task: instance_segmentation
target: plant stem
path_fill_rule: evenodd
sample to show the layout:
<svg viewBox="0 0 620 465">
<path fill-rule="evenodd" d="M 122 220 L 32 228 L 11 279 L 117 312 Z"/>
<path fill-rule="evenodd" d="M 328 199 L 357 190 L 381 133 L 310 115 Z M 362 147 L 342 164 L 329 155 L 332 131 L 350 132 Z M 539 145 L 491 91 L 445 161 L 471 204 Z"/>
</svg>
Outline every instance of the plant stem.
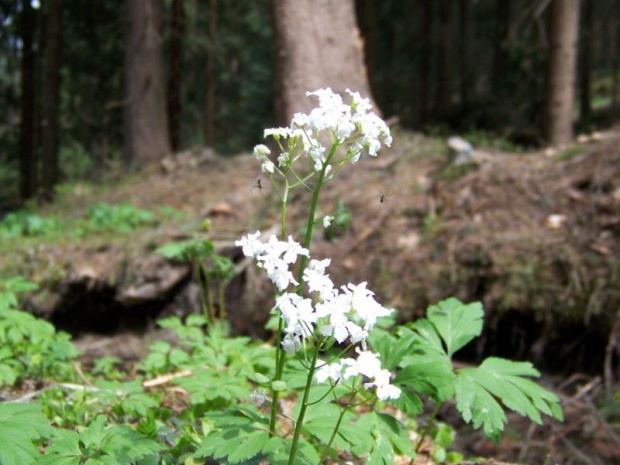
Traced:
<svg viewBox="0 0 620 465">
<path fill-rule="evenodd" d="M 322 464 L 326 455 L 328 452 L 337 434 L 340 425 L 345 414 L 348 409 L 349 408 L 343 408 L 341 410 L 336 424 L 334 430 L 326 447 L 323 451 L 320 458 L 319 463 L 320 464 Z"/>
<path fill-rule="evenodd" d="M 280 343 L 282 338 L 283 320 L 282 315 L 280 314 L 278 323 L 278 327 L 276 335 L 276 367 L 274 381 L 281 380 L 285 356 Z M 287 201 L 289 188 L 288 181 L 285 181 L 285 189 L 281 199 L 281 240 L 285 240 L 286 234 Z M 272 390 L 272 401 L 270 418 L 269 431 L 270 436 L 274 436 L 275 432 L 278 406 L 279 391 Z"/>
<path fill-rule="evenodd" d="M 293 441 L 289 458 L 288 465 L 293 465 L 295 462 L 296 455 L 306 410 L 308 404 L 308 400 L 317 360 L 320 347 L 321 347 L 321 341 L 318 341 L 314 351 L 311 365 L 309 370 L 299 415 L 296 421 L 296 424 L 294 432 Z"/>
<path fill-rule="evenodd" d="M 437 414 L 443 402 L 438 402 L 435 407 L 423 432 L 421 437 L 416 446 L 415 452 L 418 453 L 426 437 L 430 431 L 434 423 Z"/>
</svg>

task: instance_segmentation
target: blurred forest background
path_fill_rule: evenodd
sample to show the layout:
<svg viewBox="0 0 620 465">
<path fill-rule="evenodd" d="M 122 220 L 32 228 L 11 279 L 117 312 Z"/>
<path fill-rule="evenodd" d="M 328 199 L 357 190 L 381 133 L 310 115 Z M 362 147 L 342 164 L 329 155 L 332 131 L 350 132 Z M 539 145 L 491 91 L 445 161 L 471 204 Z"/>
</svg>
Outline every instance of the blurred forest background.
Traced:
<svg viewBox="0 0 620 465">
<path fill-rule="evenodd" d="M 0 5 L 0 204 L 13 205 L 17 199 L 52 198 L 56 183 L 80 179 L 95 179 L 109 166 L 137 166 L 191 146 L 208 145 L 223 154 L 235 154 L 260 140 L 262 128 L 274 125 L 278 116 L 277 97 L 288 83 L 278 78 L 286 53 L 299 54 L 299 48 L 281 32 L 283 21 L 303 23 L 306 19 L 287 18 L 281 8 L 267 0 L 164 0 L 97 1 L 77 0 L 1 0 Z M 363 43 L 365 69 L 375 101 L 387 118 L 397 118 L 403 127 L 439 134 L 453 132 L 488 132 L 525 147 L 569 141 L 573 134 L 565 128 L 552 129 L 549 120 L 565 119 L 585 130 L 611 121 L 619 106 L 620 1 L 612 0 L 554 1 L 546 0 L 356 0 L 354 18 L 341 18 L 341 27 L 323 47 L 334 48 L 350 46 L 343 38 L 358 33 L 355 22 L 359 25 L 358 47 Z M 135 132 L 149 132 L 145 146 L 135 145 Z M 312 2 L 300 1 L 295 9 L 312 8 Z M 324 81 L 336 89 L 347 83 Z M 349 9 L 339 9 L 338 16 L 350 14 Z M 312 21 L 326 21 L 318 13 Z M 555 110 L 568 116 L 550 116 Z"/>
</svg>

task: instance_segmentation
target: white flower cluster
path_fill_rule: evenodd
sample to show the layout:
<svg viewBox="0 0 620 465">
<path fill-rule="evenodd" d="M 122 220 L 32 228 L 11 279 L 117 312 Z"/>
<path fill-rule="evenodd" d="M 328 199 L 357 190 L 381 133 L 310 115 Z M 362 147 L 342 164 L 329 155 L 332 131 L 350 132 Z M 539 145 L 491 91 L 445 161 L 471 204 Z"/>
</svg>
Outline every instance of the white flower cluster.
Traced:
<svg viewBox="0 0 620 465">
<path fill-rule="evenodd" d="M 389 128 L 383 120 L 372 111 L 369 99 L 361 97 L 359 93 L 346 90 L 350 97 L 350 103 L 346 105 L 340 95 L 333 92 L 329 87 L 312 92 L 307 92 L 306 96 L 317 96 L 320 104 L 308 113 L 298 113 L 294 115 L 290 127 L 265 129 L 263 137 L 273 137 L 280 145 L 282 152 L 277 161 L 279 167 L 283 167 L 298 159 L 300 155 L 305 154 L 312 160 L 315 171 L 323 169 L 329 151 L 320 140 L 327 139 L 346 146 L 347 156 L 354 164 L 363 155 L 376 156 L 382 144 L 391 146 L 392 138 Z M 270 150 L 263 144 L 255 146 L 254 155 L 262 164 L 262 172 L 274 173 L 275 165 L 269 158 Z M 322 138 L 321 134 L 327 132 L 329 138 Z M 287 140 L 286 145 L 282 144 L 282 140 Z"/>
<path fill-rule="evenodd" d="M 378 355 L 369 351 L 357 349 L 358 355 L 356 359 L 350 358 L 346 358 L 331 364 L 323 364 L 317 371 L 316 377 L 318 382 L 322 383 L 329 379 L 335 382 L 341 379 L 345 380 L 360 375 L 372 381 L 363 384 L 366 389 L 370 389 L 376 386 L 376 395 L 380 400 L 395 399 L 400 397 L 401 391 L 398 387 L 390 384 L 390 380 L 391 374 L 389 370 L 382 369 L 379 360 Z"/>
<path fill-rule="evenodd" d="M 242 237 L 236 244 L 242 247 L 244 255 L 256 258 L 260 266 L 266 270 L 269 277 L 282 293 L 276 300 L 276 307 L 280 312 L 285 323 L 282 347 L 290 355 L 301 349 L 303 340 L 317 333 L 325 337 L 333 337 L 340 344 L 348 340 L 353 344 L 360 343 L 362 348 L 356 360 L 344 359 L 338 364 L 322 365 L 316 374 L 319 381 L 345 379 L 361 374 L 372 381 L 365 384 L 366 388 L 377 387 L 377 396 L 382 399 L 397 398 L 400 393 L 399 389 L 389 384 L 390 372 L 382 369 L 377 355 L 367 351 L 366 340 L 370 331 L 375 325 L 378 318 L 390 315 L 392 311 L 380 305 L 374 298 L 374 293 L 366 288 L 366 282 L 356 285 L 350 283 L 337 289 L 326 272 L 331 260 L 311 260 L 303 274 L 303 280 L 313 298 L 304 297 L 294 292 L 284 292 L 291 284 L 298 285 L 289 268 L 301 254 L 309 258 L 309 252 L 289 237 L 287 241 L 280 241 L 273 235 L 266 243 L 260 242 L 260 231 Z"/>
</svg>

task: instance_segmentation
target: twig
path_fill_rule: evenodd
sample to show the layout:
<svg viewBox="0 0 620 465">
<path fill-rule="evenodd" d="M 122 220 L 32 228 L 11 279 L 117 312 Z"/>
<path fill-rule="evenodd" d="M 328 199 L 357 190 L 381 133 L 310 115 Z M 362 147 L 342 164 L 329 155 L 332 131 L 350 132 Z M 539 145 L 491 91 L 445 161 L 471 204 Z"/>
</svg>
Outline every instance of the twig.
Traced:
<svg viewBox="0 0 620 465">
<path fill-rule="evenodd" d="M 76 373 L 81 380 L 87 385 L 91 387 L 94 387 L 92 383 L 87 379 L 78 363 L 73 363 L 72 365 Z"/>
<path fill-rule="evenodd" d="M 143 387 L 148 388 L 154 387 L 166 384 L 175 379 L 190 376 L 194 373 L 190 370 L 185 370 L 183 371 L 169 374 L 165 375 L 159 376 L 153 379 L 145 381 L 142 384 Z"/>
</svg>

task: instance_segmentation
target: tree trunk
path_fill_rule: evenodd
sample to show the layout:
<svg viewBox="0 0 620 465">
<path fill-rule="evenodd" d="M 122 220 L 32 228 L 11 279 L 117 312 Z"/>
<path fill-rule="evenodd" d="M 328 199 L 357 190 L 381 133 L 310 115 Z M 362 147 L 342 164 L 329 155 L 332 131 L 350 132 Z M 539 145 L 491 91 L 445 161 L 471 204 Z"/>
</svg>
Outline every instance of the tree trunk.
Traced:
<svg viewBox="0 0 620 465">
<path fill-rule="evenodd" d="M 204 139 L 207 146 L 212 147 L 215 139 L 215 91 L 216 85 L 215 74 L 217 54 L 216 44 L 217 26 L 217 0 L 208 0 L 208 41 L 207 56 L 206 85 L 206 99 L 204 123 Z"/>
<path fill-rule="evenodd" d="M 169 74 L 167 98 L 170 140 L 172 150 L 176 152 L 180 149 L 180 125 L 182 117 L 181 92 L 182 84 L 183 47 L 185 28 L 185 17 L 184 0 L 173 0 L 171 10 L 169 64 Z"/>
<path fill-rule="evenodd" d="M 461 104 L 466 106 L 470 100 L 470 93 L 472 86 L 472 71 L 470 51 L 471 44 L 470 29 L 469 8 L 470 0 L 460 0 L 459 5 L 459 54 L 460 76 L 460 90 Z"/>
<path fill-rule="evenodd" d="M 47 0 L 45 3 L 47 10 L 45 37 L 46 37 L 45 52 L 46 57 L 44 69 L 45 73 L 42 103 L 42 130 L 41 135 L 42 153 L 41 180 L 42 196 L 44 200 L 52 200 L 54 193 L 54 187 L 58 181 L 59 164 L 58 159 L 59 142 L 58 117 L 60 104 L 59 100 L 60 76 L 61 30 L 61 0 Z"/>
<path fill-rule="evenodd" d="M 358 2 L 358 16 L 360 19 L 360 28 L 363 34 L 365 61 L 366 67 L 368 71 L 368 77 L 372 87 L 374 76 L 376 69 L 376 55 L 378 31 L 377 4 L 375 0 L 362 0 Z"/>
<path fill-rule="evenodd" d="M 420 125 L 424 125 L 428 119 L 429 109 L 430 81 L 432 49 L 433 17 L 432 0 L 422 0 L 422 13 L 420 17 L 420 33 L 419 43 L 421 48 L 420 53 L 419 82 L 419 89 L 413 97 L 419 99 L 419 119 Z"/>
<path fill-rule="evenodd" d="M 162 53 L 162 5 L 160 0 L 128 0 L 130 24 L 128 34 L 125 62 L 125 74 L 126 94 L 125 117 L 126 130 L 125 153 L 126 161 L 134 161 L 143 166 L 160 160 L 171 152 L 166 107 L 166 97 Z"/>
<path fill-rule="evenodd" d="M 612 99 L 612 111 L 615 112 L 618 108 L 618 100 L 620 65 L 620 58 L 618 55 L 618 35 L 620 23 L 616 15 L 610 18 L 609 25 L 609 42 L 610 40 L 608 63 L 612 76 L 612 83 L 611 87 Z"/>
<path fill-rule="evenodd" d="M 592 52 L 593 24 L 594 17 L 593 13 L 594 5 L 594 0 L 583 0 L 583 16 L 580 55 L 579 63 L 580 71 L 580 117 L 585 120 L 589 119 L 591 115 L 591 80 Z"/>
<path fill-rule="evenodd" d="M 273 7 L 275 27 L 276 71 L 277 77 L 276 117 L 281 124 L 287 123 L 295 112 L 307 112 L 315 106 L 316 102 L 305 97 L 305 92 L 330 86 L 334 92 L 343 93 L 347 87 L 367 97 L 371 97 L 366 69 L 364 64 L 363 45 L 355 19 L 353 0 L 273 0 Z"/>
<path fill-rule="evenodd" d="M 20 140 L 20 196 L 22 200 L 28 200 L 36 194 L 36 160 L 34 152 L 34 116 L 35 82 L 34 70 L 35 64 L 34 37 L 36 22 L 36 16 L 28 0 L 23 5 L 20 20 L 20 33 L 22 44 L 21 77 L 21 117 Z"/>
<path fill-rule="evenodd" d="M 511 0 L 496 0 L 495 13 L 495 20 L 496 24 L 494 49 L 492 67 L 491 85 L 494 96 L 509 91 L 503 84 L 504 78 L 507 71 L 506 60 L 506 53 L 508 45 L 508 40 L 510 29 L 511 7 Z"/>
<path fill-rule="evenodd" d="M 551 4 L 549 33 L 550 41 L 550 54 L 548 62 L 546 98 L 543 119 L 544 136 L 547 142 L 553 145 L 563 144 L 571 141 L 573 137 L 573 117 L 572 112 L 574 100 L 579 10 L 579 0 L 553 0 Z"/>
<path fill-rule="evenodd" d="M 451 78 L 450 80 L 451 67 L 451 0 L 439 0 L 439 28 L 437 86 L 436 103 L 435 105 L 439 115 L 444 114 L 447 110 L 450 104 L 451 86 Z"/>
</svg>

